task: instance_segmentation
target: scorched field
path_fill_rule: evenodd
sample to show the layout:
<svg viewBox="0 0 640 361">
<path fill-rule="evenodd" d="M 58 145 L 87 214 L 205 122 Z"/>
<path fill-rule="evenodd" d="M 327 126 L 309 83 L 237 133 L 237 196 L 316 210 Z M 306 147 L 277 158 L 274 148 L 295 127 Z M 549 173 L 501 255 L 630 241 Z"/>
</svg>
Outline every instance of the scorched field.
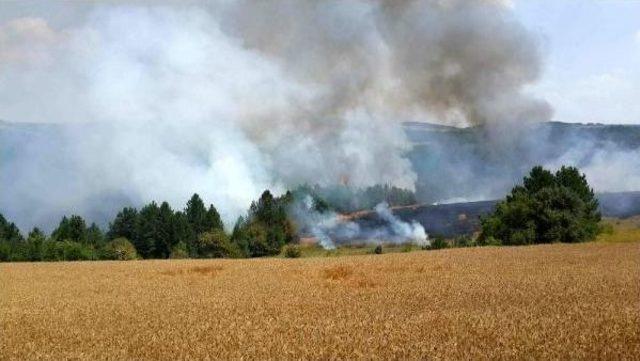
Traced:
<svg viewBox="0 0 640 361">
<path fill-rule="evenodd" d="M 309 359 L 640 359 L 640 242 L 464 249 L 330 258 L 49 263 L 0 265 L 0 358 L 6 360 L 72 360 Z"/>
</svg>

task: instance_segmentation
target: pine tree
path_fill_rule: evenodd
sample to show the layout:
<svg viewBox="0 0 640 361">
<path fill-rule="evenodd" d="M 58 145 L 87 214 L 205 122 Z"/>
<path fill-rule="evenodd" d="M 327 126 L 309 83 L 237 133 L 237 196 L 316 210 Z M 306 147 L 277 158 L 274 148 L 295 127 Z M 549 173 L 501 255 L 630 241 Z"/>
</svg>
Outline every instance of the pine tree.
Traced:
<svg viewBox="0 0 640 361">
<path fill-rule="evenodd" d="M 82 243 L 87 243 L 87 228 L 85 220 L 80 216 L 76 215 L 72 215 L 69 220 L 69 235 L 68 239 L 75 242 Z"/>
<path fill-rule="evenodd" d="M 190 239 L 192 238 L 192 231 L 189 223 L 186 216 L 183 212 L 178 211 L 174 213 L 172 221 L 172 237 L 174 245 L 180 243 L 188 244 Z"/>
<path fill-rule="evenodd" d="M 100 247 L 104 245 L 105 243 L 105 235 L 96 223 L 92 223 L 88 229 L 87 230 L 87 243 L 95 247 Z"/>
<path fill-rule="evenodd" d="M 15 244 L 19 243 L 24 240 L 24 239 L 18 227 L 12 222 L 7 221 L 1 213 L 0 215 L 0 242 L 4 241 L 11 244 Z"/>
<path fill-rule="evenodd" d="M 154 238 L 154 248 L 153 257 L 158 258 L 170 258 L 172 247 L 178 242 L 174 237 L 174 213 L 170 206 L 167 202 L 163 202 L 160 207 L 158 213 L 158 229 L 156 230 L 156 234 Z"/>
<path fill-rule="evenodd" d="M 54 230 L 52 234 L 52 238 L 57 241 L 69 241 L 81 243 L 87 243 L 87 230 L 86 223 L 83 218 L 77 215 L 72 215 L 69 219 L 65 215 L 60 222 L 58 227 Z"/>
<path fill-rule="evenodd" d="M 511 245 L 560 242 L 580 242 L 594 239 L 597 234 L 600 217 L 598 210 L 598 204 L 593 191 L 589 186 L 585 177 L 575 167 L 563 167 L 555 174 L 538 166 L 533 168 L 528 176 L 524 178 L 522 186 L 518 185 L 511 192 L 504 201 L 498 203 L 493 214 L 482 219 L 482 232 L 478 240 L 480 244 L 488 244 L 501 243 Z"/>
<path fill-rule="evenodd" d="M 64 215 L 58 226 L 52 233 L 52 239 L 60 242 L 65 240 L 70 239 L 70 224 L 69 219 L 65 216 Z"/>
<path fill-rule="evenodd" d="M 206 231 L 208 226 L 207 217 L 207 211 L 205 207 L 204 203 L 198 194 L 194 194 L 188 202 L 185 210 L 185 214 L 190 225 L 194 233 L 194 237 Z"/>
<path fill-rule="evenodd" d="M 117 215 L 113 222 L 109 226 L 109 230 L 107 234 L 107 240 L 112 240 L 118 238 L 125 238 L 131 241 L 138 239 L 139 229 L 139 223 L 138 212 L 135 208 L 125 207 Z"/>
<path fill-rule="evenodd" d="M 31 261 L 40 261 L 44 259 L 43 252 L 44 243 L 46 242 L 46 236 L 38 227 L 34 227 L 32 231 L 28 235 L 27 241 L 28 255 L 28 259 Z"/>
<path fill-rule="evenodd" d="M 152 202 L 141 209 L 139 213 L 139 233 L 136 239 L 132 240 L 138 254 L 144 258 L 152 258 L 155 254 L 156 239 L 158 238 L 160 229 L 159 214 L 160 213 L 159 208 L 155 202 Z"/>
<path fill-rule="evenodd" d="M 207 212 L 205 225 L 207 229 L 207 231 L 218 230 L 223 230 L 224 228 L 220 215 L 215 207 L 211 204 Z"/>
</svg>

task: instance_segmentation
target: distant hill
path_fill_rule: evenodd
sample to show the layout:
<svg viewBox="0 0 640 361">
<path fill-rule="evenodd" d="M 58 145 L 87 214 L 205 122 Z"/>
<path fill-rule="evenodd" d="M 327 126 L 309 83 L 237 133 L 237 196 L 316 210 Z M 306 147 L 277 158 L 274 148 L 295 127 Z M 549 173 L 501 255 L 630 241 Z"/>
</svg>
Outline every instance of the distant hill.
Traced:
<svg viewBox="0 0 640 361">
<path fill-rule="evenodd" d="M 415 221 L 419 222 L 430 235 L 440 235 L 446 237 L 452 237 L 464 234 L 471 234 L 479 230 L 481 216 L 487 215 L 493 211 L 497 200 L 433 205 L 417 205 L 392 208 L 392 212 L 399 218 L 406 222 Z M 600 211 L 604 217 L 625 218 L 640 215 L 640 192 L 621 192 L 619 193 L 605 193 L 597 195 L 600 205 Z M 374 211 L 368 212 L 359 212 L 349 219 L 364 227 L 373 228 L 378 224 L 384 223 L 378 217 Z"/>
<path fill-rule="evenodd" d="M 640 169 L 628 163 L 640 158 L 640 125 L 611 125 L 550 122 L 523 126 L 518 128 L 490 129 L 481 126 L 460 128 L 421 123 L 404 123 L 404 130 L 414 146 L 408 155 L 418 176 L 416 189 L 419 200 L 425 203 L 444 202 L 454 199 L 467 201 L 500 198 L 535 165 L 543 165 L 553 168 L 564 164 L 577 166 L 597 173 L 605 162 L 607 172 L 618 171 L 626 174 L 633 173 L 635 180 L 640 179 Z M 621 189 L 609 189 L 607 184 L 593 184 L 598 192 L 617 191 Z M 627 191 L 640 190 L 640 184 L 628 184 Z"/>
<path fill-rule="evenodd" d="M 563 140 L 576 137 L 593 139 L 603 143 L 610 142 L 616 143 L 631 148 L 637 148 L 640 144 L 640 125 L 632 124 L 601 124 L 591 123 L 587 124 L 579 123 L 554 122 L 537 123 L 526 125 L 522 125 L 520 129 L 527 131 L 527 134 L 531 135 L 531 131 L 538 133 L 547 133 L 551 140 Z M 410 138 L 415 142 L 429 141 L 434 134 L 439 133 L 446 136 L 459 137 L 483 138 L 489 130 L 486 126 L 475 126 L 463 128 L 430 123 L 410 122 L 404 122 L 403 126 Z"/>
</svg>

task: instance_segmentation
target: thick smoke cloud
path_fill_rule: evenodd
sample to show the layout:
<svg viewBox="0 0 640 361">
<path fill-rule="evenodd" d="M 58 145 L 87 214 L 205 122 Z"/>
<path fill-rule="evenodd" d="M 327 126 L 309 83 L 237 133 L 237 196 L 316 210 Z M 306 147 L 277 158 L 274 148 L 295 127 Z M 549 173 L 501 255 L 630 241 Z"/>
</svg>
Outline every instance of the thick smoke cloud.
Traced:
<svg viewBox="0 0 640 361">
<path fill-rule="evenodd" d="M 513 19 L 504 3 L 484 1 L 347 1 L 301 2 L 297 1 L 227 2 L 206 6 L 97 6 L 78 24 L 58 29 L 39 18 L 18 18 L 0 27 L 0 118 L 20 122 L 66 123 L 55 130 L 58 140 L 37 132 L 25 136 L 29 143 L 10 143 L 11 152 L 3 155 L 0 178 L 4 190 L 0 197 L 0 210 L 25 228 L 38 224 L 50 225 L 64 213 L 96 214 L 113 212 L 125 202 L 134 204 L 167 199 L 177 208 L 195 191 L 220 208 L 227 223 L 232 222 L 265 187 L 277 192 L 301 182 L 328 184 L 343 182 L 358 186 L 386 183 L 413 189 L 417 177 L 406 155 L 412 147 L 400 125 L 405 120 L 438 120 L 454 124 L 490 124 L 548 120 L 549 106 L 524 94 L 524 87 L 536 79 L 540 71 L 540 53 L 533 38 Z"/>
</svg>

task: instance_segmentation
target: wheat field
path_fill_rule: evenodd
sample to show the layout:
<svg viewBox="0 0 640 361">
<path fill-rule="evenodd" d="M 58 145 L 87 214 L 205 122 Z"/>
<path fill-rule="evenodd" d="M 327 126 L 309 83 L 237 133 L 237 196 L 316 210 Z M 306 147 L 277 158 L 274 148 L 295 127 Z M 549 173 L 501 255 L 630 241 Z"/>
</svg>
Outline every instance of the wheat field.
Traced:
<svg viewBox="0 0 640 361">
<path fill-rule="evenodd" d="M 465 249 L 329 258 L 229 260 L 193 260 L 19 264 L 0 264 L 0 360 L 84 360 L 337 359 L 640 359 L 640 242 Z"/>
</svg>

